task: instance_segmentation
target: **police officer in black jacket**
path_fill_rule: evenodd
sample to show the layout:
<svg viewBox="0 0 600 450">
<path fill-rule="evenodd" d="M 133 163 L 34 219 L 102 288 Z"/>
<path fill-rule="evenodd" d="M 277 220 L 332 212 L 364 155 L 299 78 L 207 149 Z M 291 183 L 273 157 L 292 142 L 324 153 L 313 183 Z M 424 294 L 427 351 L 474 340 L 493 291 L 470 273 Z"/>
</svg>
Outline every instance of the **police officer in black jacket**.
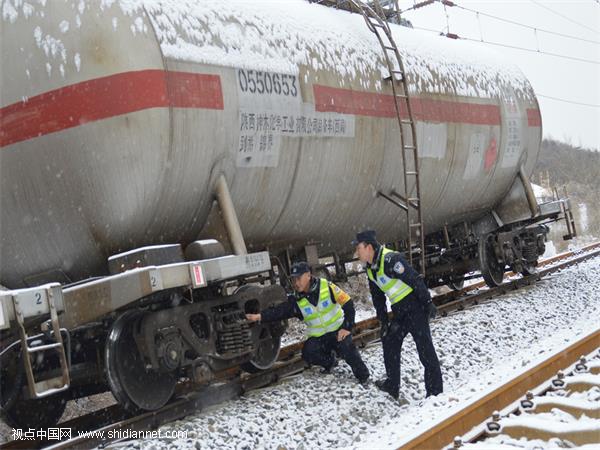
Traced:
<svg viewBox="0 0 600 450">
<path fill-rule="evenodd" d="M 307 333 L 308 337 L 303 346 L 302 357 L 306 362 L 323 367 L 323 372 L 330 373 L 332 368 L 336 365 L 335 351 L 349 364 L 355 376 L 362 385 L 367 385 L 369 377 L 369 372 L 352 340 L 351 331 L 354 325 L 355 311 L 351 297 L 334 284 L 326 280 L 311 276 L 310 266 L 305 262 L 300 262 L 293 265 L 291 272 L 295 293 L 288 296 L 288 301 L 267 309 L 258 314 L 246 314 L 247 320 L 254 321 L 272 322 L 294 317 L 304 320 L 307 326 Z"/>
<path fill-rule="evenodd" d="M 420 276 L 399 253 L 388 249 L 377 242 L 375 231 L 367 230 L 357 234 L 356 239 L 352 243 L 361 262 L 366 263 L 370 290 L 379 321 L 381 322 L 383 351 L 387 378 L 376 382 L 378 388 L 388 393 L 397 400 L 399 396 L 401 347 L 405 337 L 409 332 L 414 339 L 420 360 L 425 369 L 425 384 L 427 396 L 436 395 L 443 391 L 442 375 L 437 355 L 433 345 L 429 325 L 429 315 L 434 309 L 428 289 Z M 393 318 L 389 321 L 387 312 L 386 297 L 390 300 Z"/>
</svg>

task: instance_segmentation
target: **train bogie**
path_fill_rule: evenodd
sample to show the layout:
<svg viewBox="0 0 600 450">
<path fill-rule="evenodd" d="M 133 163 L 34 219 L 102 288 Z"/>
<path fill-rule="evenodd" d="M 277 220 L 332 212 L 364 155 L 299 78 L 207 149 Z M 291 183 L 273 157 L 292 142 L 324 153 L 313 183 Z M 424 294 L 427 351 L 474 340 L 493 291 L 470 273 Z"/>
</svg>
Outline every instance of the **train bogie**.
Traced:
<svg viewBox="0 0 600 450">
<path fill-rule="evenodd" d="M 57 284 L 16 291 L 3 291 L 0 300 L 3 310 L 3 342 L 13 342 L 2 351 L 2 408 L 8 422 L 24 427 L 36 420 L 39 411 L 46 411 L 49 398 L 60 398 L 63 403 L 68 399 L 109 389 L 124 407 L 133 411 L 159 409 L 173 396 L 177 383 L 184 378 L 200 384 L 208 383 L 229 369 L 245 365 L 250 368 L 267 369 L 277 360 L 281 336 L 285 330 L 285 322 L 250 324 L 244 316 L 288 300 L 280 285 L 262 286 L 272 268 L 267 252 L 236 256 L 225 256 L 199 261 L 172 261 L 183 255 L 179 245 L 144 248 L 111 257 L 111 266 L 119 269 L 120 273 L 96 280 L 85 281 L 65 289 Z M 60 415 L 59 407 L 51 414 L 45 414 L 46 420 L 56 420 Z M 60 329 L 53 327 L 59 313 L 61 317 Z M 48 309 L 55 311 L 48 321 Z M 43 332 L 32 336 L 36 329 Z"/>
</svg>

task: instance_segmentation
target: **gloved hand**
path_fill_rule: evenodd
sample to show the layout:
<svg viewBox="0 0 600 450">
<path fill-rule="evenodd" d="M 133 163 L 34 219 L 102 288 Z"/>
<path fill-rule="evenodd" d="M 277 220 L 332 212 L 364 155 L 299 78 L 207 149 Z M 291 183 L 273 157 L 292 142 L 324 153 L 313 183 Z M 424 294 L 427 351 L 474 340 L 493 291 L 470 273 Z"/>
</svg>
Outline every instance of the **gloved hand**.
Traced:
<svg viewBox="0 0 600 450">
<path fill-rule="evenodd" d="M 426 312 L 427 312 L 429 320 L 434 320 L 437 315 L 437 308 L 433 302 L 429 302 L 428 304 L 428 308 Z"/>
<path fill-rule="evenodd" d="M 381 323 L 380 332 L 380 338 L 383 339 L 387 336 L 388 332 L 389 332 L 390 322 L 386 320 L 386 321 Z"/>
<path fill-rule="evenodd" d="M 345 329 L 342 328 L 338 330 L 337 337 L 337 341 L 340 342 L 342 341 L 351 334 L 351 332 Z"/>
<path fill-rule="evenodd" d="M 390 336 L 396 334 L 399 330 L 400 326 L 399 322 L 392 320 L 388 328 L 387 335 Z"/>
<path fill-rule="evenodd" d="M 381 338 L 382 340 L 393 334 L 397 333 L 399 328 L 399 323 L 393 320 L 385 322 L 386 323 L 382 324 L 381 331 Z"/>
</svg>

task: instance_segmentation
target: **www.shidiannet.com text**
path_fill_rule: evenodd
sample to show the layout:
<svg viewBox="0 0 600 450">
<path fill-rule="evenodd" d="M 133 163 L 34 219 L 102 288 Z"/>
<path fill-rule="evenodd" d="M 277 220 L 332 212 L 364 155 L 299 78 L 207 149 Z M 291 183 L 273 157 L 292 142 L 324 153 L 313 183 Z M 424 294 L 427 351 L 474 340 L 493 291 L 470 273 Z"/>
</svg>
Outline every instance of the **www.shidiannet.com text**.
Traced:
<svg viewBox="0 0 600 450">
<path fill-rule="evenodd" d="M 118 429 L 87 431 L 78 431 L 74 432 L 71 428 L 58 428 L 38 429 L 30 428 L 26 430 L 22 429 L 12 429 L 12 440 L 65 440 L 77 438 L 89 439 L 106 440 L 135 439 L 187 439 L 188 435 L 188 431 L 174 430 L 154 430 L 140 431 L 128 429 Z"/>
</svg>

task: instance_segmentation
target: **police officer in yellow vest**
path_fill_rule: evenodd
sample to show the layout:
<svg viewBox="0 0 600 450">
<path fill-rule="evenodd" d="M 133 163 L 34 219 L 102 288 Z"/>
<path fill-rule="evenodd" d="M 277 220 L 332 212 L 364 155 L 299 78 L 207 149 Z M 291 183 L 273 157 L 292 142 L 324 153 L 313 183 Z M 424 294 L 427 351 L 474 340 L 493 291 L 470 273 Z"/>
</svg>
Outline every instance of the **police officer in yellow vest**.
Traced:
<svg viewBox="0 0 600 450">
<path fill-rule="evenodd" d="M 375 381 L 376 386 L 396 399 L 399 397 L 401 347 L 405 337 L 409 332 L 414 339 L 420 360 L 425 369 L 425 384 L 427 396 L 440 394 L 443 390 L 442 375 L 437 355 L 433 345 L 429 325 L 429 316 L 433 307 L 428 289 L 420 276 L 399 253 L 388 249 L 377 242 L 375 231 L 367 230 L 357 234 L 356 238 L 352 243 L 361 262 L 366 263 L 371 295 L 378 317 L 381 323 L 384 359 L 387 379 Z M 387 311 L 386 298 L 390 300 L 393 318 L 389 321 Z"/>
<path fill-rule="evenodd" d="M 258 314 L 246 314 L 248 321 L 257 321 L 270 322 L 295 317 L 303 319 L 307 326 L 307 333 L 308 337 L 303 346 L 302 357 L 307 363 L 323 367 L 323 373 L 330 373 L 332 368 L 336 365 L 336 351 L 348 363 L 359 382 L 364 385 L 368 384 L 369 372 L 352 340 L 351 331 L 354 325 L 355 310 L 350 296 L 334 284 L 326 280 L 311 276 L 310 266 L 305 262 L 300 262 L 292 265 L 291 274 L 295 293 L 289 297 L 288 301 L 267 309 Z"/>
</svg>

